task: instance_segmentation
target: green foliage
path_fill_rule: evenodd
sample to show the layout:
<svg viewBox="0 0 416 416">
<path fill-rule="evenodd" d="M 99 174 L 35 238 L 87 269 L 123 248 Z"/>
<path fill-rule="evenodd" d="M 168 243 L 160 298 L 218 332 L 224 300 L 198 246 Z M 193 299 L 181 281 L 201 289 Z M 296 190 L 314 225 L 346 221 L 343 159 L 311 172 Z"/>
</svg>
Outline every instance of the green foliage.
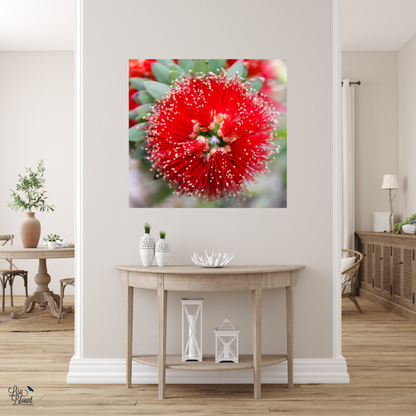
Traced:
<svg viewBox="0 0 416 416">
<path fill-rule="evenodd" d="M 156 100 L 161 98 L 165 95 L 169 88 L 168 86 L 159 82 L 149 81 L 148 81 L 144 83 L 144 85 L 149 94 L 156 99 Z"/>
<path fill-rule="evenodd" d="M 142 104 L 149 104 L 153 103 L 154 99 L 154 97 L 146 91 L 140 91 L 139 94 L 139 103 Z"/>
<path fill-rule="evenodd" d="M 157 62 L 169 68 L 169 65 L 174 63 L 174 61 L 170 59 L 157 59 Z"/>
<path fill-rule="evenodd" d="M 148 220 L 144 223 L 144 227 L 145 233 L 150 233 L 151 227 L 150 222 L 149 224 L 149 220 Z"/>
<path fill-rule="evenodd" d="M 210 71 L 214 73 L 217 73 L 217 70 L 221 70 L 225 65 L 226 63 L 226 59 L 211 59 L 207 61 L 209 66 Z"/>
<path fill-rule="evenodd" d="M 170 64 L 169 67 L 170 71 L 175 71 L 179 72 L 183 74 L 186 74 L 185 70 L 180 66 L 175 64 Z"/>
<path fill-rule="evenodd" d="M 146 130 L 138 128 L 139 125 L 138 125 L 131 127 L 129 130 L 129 142 L 133 142 L 135 143 L 143 140 L 146 134 Z"/>
<path fill-rule="evenodd" d="M 179 66 L 184 70 L 187 75 L 191 69 L 192 71 L 193 65 L 193 59 L 179 59 Z"/>
<path fill-rule="evenodd" d="M 183 73 L 176 71 L 170 71 L 169 75 L 169 79 L 170 83 L 171 83 L 177 79 L 178 79 L 183 75 L 184 75 Z"/>
<path fill-rule="evenodd" d="M 204 59 L 196 59 L 193 64 L 192 71 L 194 75 L 198 73 L 208 74 L 209 70 L 210 69 L 206 60 Z"/>
<path fill-rule="evenodd" d="M 153 63 L 152 66 L 152 71 L 157 81 L 161 82 L 159 83 L 169 84 L 169 67 L 166 67 L 166 66 L 159 63 Z"/>
<path fill-rule="evenodd" d="M 397 234 L 400 234 L 401 231 L 403 226 L 411 223 L 416 220 L 416 213 L 415 213 L 404 221 L 400 223 L 396 223 L 393 228 L 393 232 Z"/>
<path fill-rule="evenodd" d="M 258 78 L 254 78 L 252 83 L 251 88 L 252 88 L 258 92 L 262 87 L 265 80 L 263 80 L 265 79 L 260 77 Z"/>
<path fill-rule="evenodd" d="M 42 239 L 45 241 L 53 242 L 58 241 L 62 241 L 62 238 L 59 236 L 55 234 L 50 234 L 45 238 Z"/>
<path fill-rule="evenodd" d="M 18 175 L 19 177 L 15 192 L 11 189 L 13 201 L 6 204 L 11 208 L 16 211 L 20 210 L 30 212 L 32 212 L 32 208 L 41 212 L 48 211 L 54 211 L 55 206 L 46 204 L 47 197 L 45 196 L 46 192 L 44 189 L 45 185 L 44 171 L 45 171 L 43 159 L 38 162 L 37 170 L 33 172 L 32 168 L 25 168 L 27 175 L 25 176 Z M 19 195 L 19 192 L 24 195 Z"/>
<path fill-rule="evenodd" d="M 161 239 L 165 239 L 166 233 L 165 231 L 160 231 L 159 234 Z"/>
<path fill-rule="evenodd" d="M 227 70 L 228 77 L 230 78 L 234 78 L 237 73 L 238 73 L 239 76 L 245 78 L 247 75 L 247 70 L 245 66 L 244 67 L 244 62 L 241 60 L 237 61 Z"/>
<path fill-rule="evenodd" d="M 130 78 L 129 80 L 133 87 L 139 91 L 141 91 L 145 89 L 144 85 L 144 81 L 145 82 L 149 80 L 145 78 Z"/>
</svg>

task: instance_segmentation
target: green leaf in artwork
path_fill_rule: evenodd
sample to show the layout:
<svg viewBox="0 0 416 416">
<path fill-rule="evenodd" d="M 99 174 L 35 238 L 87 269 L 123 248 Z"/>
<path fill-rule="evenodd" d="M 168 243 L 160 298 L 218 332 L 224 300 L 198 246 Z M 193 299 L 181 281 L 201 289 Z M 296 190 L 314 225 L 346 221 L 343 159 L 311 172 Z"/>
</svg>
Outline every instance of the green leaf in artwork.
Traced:
<svg viewBox="0 0 416 416">
<path fill-rule="evenodd" d="M 138 97 L 139 103 L 142 104 L 149 104 L 153 103 L 154 99 L 153 96 L 146 91 L 140 91 Z"/>
<path fill-rule="evenodd" d="M 165 84 L 169 84 L 169 67 L 166 67 L 166 66 L 156 62 L 152 64 L 152 71 L 157 81 L 158 81 Z"/>
<path fill-rule="evenodd" d="M 137 108 L 135 109 L 134 109 L 130 111 L 129 112 L 129 119 L 134 121 L 138 121 L 141 117 L 137 112 Z"/>
<path fill-rule="evenodd" d="M 242 60 L 240 60 L 236 62 L 227 70 L 228 77 L 230 78 L 234 78 L 238 71 L 238 75 L 241 77 L 244 77 L 245 75 L 245 69 L 244 64 Z"/>
<path fill-rule="evenodd" d="M 170 64 L 174 63 L 175 62 L 171 59 L 157 59 L 157 62 L 167 67 L 168 69 Z"/>
<path fill-rule="evenodd" d="M 143 145 L 143 143 L 140 143 L 136 148 L 133 154 L 133 158 L 136 159 L 145 159 L 148 155 Z"/>
<path fill-rule="evenodd" d="M 129 80 L 133 87 L 138 90 L 140 91 L 145 89 L 143 83 L 148 80 L 145 78 L 130 78 Z"/>
<path fill-rule="evenodd" d="M 200 73 L 207 74 L 209 71 L 209 67 L 207 61 L 204 59 L 196 59 L 194 62 L 192 70 L 194 75 L 198 73 Z"/>
<path fill-rule="evenodd" d="M 148 81 L 144 83 L 144 85 L 146 89 L 155 99 L 159 99 L 163 97 L 165 95 L 169 88 L 167 85 L 157 82 L 152 81 Z"/>
<path fill-rule="evenodd" d="M 144 104 L 146 105 L 142 105 L 131 111 L 136 111 L 140 116 L 141 117 L 145 117 L 146 115 L 152 111 L 152 104 Z"/>
<path fill-rule="evenodd" d="M 170 83 L 171 83 L 177 79 L 178 79 L 182 76 L 184 75 L 184 74 L 177 71 L 170 71 L 169 76 Z"/>
<path fill-rule="evenodd" d="M 192 71 L 194 61 L 192 60 L 194 59 L 179 59 L 179 66 L 184 70 L 187 75 L 191 69 Z"/>
<path fill-rule="evenodd" d="M 183 74 L 185 74 L 185 70 L 181 67 L 178 65 L 174 64 L 170 64 L 169 67 L 170 71 L 175 71 L 179 72 Z"/>
<path fill-rule="evenodd" d="M 135 143 L 144 140 L 145 134 L 146 136 L 146 130 L 138 128 L 138 125 L 134 126 L 129 129 L 129 142 L 133 142 Z"/>
<path fill-rule="evenodd" d="M 226 59 L 211 59 L 207 61 L 209 62 L 208 63 L 210 71 L 214 73 L 217 73 L 217 70 L 221 70 L 225 66 L 226 62 Z"/>
<path fill-rule="evenodd" d="M 256 91 L 260 91 L 260 90 L 262 87 L 265 80 L 264 78 L 260 77 L 256 78 L 254 78 L 252 83 L 251 88 L 255 89 Z"/>
</svg>

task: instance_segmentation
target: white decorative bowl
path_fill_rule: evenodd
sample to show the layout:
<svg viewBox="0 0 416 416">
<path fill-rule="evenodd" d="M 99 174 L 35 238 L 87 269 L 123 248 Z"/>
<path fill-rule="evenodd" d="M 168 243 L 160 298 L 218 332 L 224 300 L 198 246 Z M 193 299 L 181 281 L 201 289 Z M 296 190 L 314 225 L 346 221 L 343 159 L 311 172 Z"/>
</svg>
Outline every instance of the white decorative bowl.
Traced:
<svg viewBox="0 0 416 416">
<path fill-rule="evenodd" d="M 411 234 L 416 234 L 416 224 L 405 224 L 407 225 L 403 225 L 402 229 L 404 233 Z"/>
<path fill-rule="evenodd" d="M 197 265 L 202 267 L 211 268 L 219 268 L 229 263 L 234 256 L 234 254 L 230 254 L 224 253 L 219 252 L 214 254 L 214 249 L 210 257 L 205 249 L 205 256 L 199 256 L 199 254 L 195 252 L 191 257 L 192 261 Z"/>
</svg>

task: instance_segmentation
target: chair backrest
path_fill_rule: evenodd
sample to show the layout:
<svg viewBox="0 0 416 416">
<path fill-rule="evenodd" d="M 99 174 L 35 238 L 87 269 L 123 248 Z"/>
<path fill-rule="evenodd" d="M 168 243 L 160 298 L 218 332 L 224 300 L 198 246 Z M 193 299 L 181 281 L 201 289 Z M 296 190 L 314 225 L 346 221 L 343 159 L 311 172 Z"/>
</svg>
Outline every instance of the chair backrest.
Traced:
<svg viewBox="0 0 416 416">
<path fill-rule="evenodd" d="M 10 244 L 13 245 L 13 243 L 14 235 L 10 234 L 8 235 L 0 235 L 0 242 L 4 241 L 3 242 L 2 246 L 6 245 L 10 240 Z M 13 269 L 13 266 L 16 270 L 18 268 L 13 264 L 12 259 L 5 259 L 9 264 L 10 265 L 10 269 Z"/>
<path fill-rule="evenodd" d="M 342 295 L 347 287 L 348 283 L 350 283 L 352 292 L 354 289 L 355 281 L 357 277 L 359 268 L 361 263 L 363 259 L 363 254 L 355 250 L 343 249 L 342 252 L 342 258 L 355 257 L 356 259 L 355 263 L 350 267 L 342 272 L 341 275 Z"/>
</svg>

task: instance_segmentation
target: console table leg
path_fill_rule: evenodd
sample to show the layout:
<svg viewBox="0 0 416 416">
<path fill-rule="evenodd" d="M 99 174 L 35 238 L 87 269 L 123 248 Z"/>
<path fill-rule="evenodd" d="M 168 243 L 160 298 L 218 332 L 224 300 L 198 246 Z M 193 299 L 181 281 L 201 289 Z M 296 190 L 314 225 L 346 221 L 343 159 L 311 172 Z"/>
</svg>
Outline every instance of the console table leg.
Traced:
<svg viewBox="0 0 416 416">
<path fill-rule="evenodd" d="M 286 289 L 286 301 L 287 335 L 287 353 L 288 361 L 287 359 L 288 377 L 288 388 L 293 388 L 293 336 L 294 318 L 293 320 L 294 312 L 294 290 L 293 286 L 287 286 Z"/>
<path fill-rule="evenodd" d="M 133 304 L 134 288 L 127 284 L 127 346 L 126 369 L 126 388 L 131 388 L 132 384 L 132 354 L 133 332 Z"/>
<path fill-rule="evenodd" d="M 167 292 L 164 288 L 163 281 L 163 274 L 158 276 L 158 323 L 159 339 L 158 362 L 158 395 L 159 399 L 165 399 L 166 381 L 166 333 L 167 327 L 166 323 L 167 319 Z"/>
<path fill-rule="evenodd" d="M 252 291 L 252 308 L 253 330 L 253 356 L 254 378 L 254 399 L 261 399 L 261 312 L 262 290 L 260 285 L 257 285 L 255 290 Z"/>
</svg>

